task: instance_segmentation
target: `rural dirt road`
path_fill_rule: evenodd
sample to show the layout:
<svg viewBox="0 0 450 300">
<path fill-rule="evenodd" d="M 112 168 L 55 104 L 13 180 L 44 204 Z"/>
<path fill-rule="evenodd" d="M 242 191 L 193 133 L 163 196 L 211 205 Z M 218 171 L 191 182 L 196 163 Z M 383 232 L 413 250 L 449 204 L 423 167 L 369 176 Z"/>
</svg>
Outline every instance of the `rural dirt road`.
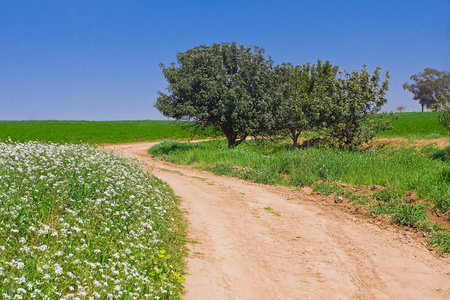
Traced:
<svg viewBox="0 0 450 300">
<path fill-rule="evenodd" d="M 148 142 L 104 147 L 144 161 L 152 173 L 169 184 L 181 201 L 182 209 L 187 211 L 190 239 L 197 242 L 189 244 L 188 271 L 185 284 L 186 290 L 184 299 L 450 299 L 450 259 L 440 257 L 435 253 L 428 250 L 424 238 L 413 232 L 350 213 L 319 196 L 280 187 L 267 186 L 221 176 L 183 166 L 175 165 L 152 157 L 145 152 L 154 144 Z"/>
</svg>

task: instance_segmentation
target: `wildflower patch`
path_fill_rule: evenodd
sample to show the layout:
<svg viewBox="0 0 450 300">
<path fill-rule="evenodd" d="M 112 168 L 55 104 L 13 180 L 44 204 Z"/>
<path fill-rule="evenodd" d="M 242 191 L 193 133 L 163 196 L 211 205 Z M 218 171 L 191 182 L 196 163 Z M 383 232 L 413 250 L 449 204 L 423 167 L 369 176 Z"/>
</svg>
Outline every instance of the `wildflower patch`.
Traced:
<svg viewBox="0 0 450 300">
<path fill-rule="evenodd" d="M 15 143 L 9 141 L 0 143 L 0 299 L 68 299 L 72 298 L 93 299 L 139 299 L 178 298 L 182 290 L 185 231 L 184 222 L 177 207 L 177 201 L 168 186 L 149 174 L 136 162 L 88 145 L 63 145 L 37 142 Z"/>
</svg>

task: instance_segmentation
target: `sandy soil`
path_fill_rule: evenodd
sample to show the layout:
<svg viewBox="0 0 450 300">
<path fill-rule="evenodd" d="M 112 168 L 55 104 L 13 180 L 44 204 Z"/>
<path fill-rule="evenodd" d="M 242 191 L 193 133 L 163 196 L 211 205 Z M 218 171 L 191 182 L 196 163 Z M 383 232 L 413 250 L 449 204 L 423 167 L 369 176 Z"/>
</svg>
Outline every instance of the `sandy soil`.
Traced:
<svg viewBox="0 0 450 300">
<path fill-rule="evenodd" d="M 146 153 L 152 143 L 137 143 L 124 145 L 108 146 L 106 148 L 144 161 L 152 173 L 168 183 L 180 198 L 189 222 L 189 236 L 194 242 L 189 244 L 188 271 L 185 284 L 186 290 L 184 299 L 450 299 L 450 258 L 443 258 L 427 249 L 425 239 L 416 233 L 347 212 L 345 207 L 338 206 L 325 197 L 292 190 L 288 188 L 267 186 L 221 176 L 183 166 L 179 166 L 154 158 Z"/>
</svg>

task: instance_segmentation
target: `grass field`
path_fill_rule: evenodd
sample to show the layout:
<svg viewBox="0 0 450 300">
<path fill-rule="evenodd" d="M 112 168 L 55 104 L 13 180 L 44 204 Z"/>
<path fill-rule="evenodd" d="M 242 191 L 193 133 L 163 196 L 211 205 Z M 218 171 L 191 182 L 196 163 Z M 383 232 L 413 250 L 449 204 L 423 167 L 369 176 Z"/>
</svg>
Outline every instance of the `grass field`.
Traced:
<svg viewBox="0 0 450 300">
<path fill-rule="evenodd" d="M 399 118 L 392 123 L 392 129 L 381 133 L 376 137 L 395 138 L 420 139 L 432 139 L 449 137 L 448 131 L 438 122 L 438 112 L 404 112 L 402 113 L 395 113 L 395 116 Z"/>
<path fill-rule="evenodd" d="M 78 143 L 101 144 L 123 143 L 143 141 L 155 141 L 168 138 L 173 139 L 189 139 L 192 135 L 192 131 L 185 130 L 181 127 L 182 122 L 160 121 L 153 121 L 145 120 L 143 121 L 0 121 L 0 140 L 6 140 L 9 138 L 14 141 L 19 141 L 21 142 L 33 140 L 44 141 L 51 141 L 57 143 Z"/>
<path fill-rule="evenodd" d="M 136 162 L 91 146 L 83 145 L 61 145 L 49 143 L 29 142 L 25 143 L 0 143 L 0 294 L 3 299 L 100 299 L 179 299 L 182 289 L 184 268 L 185 222 L 177 206 L 178 201 L 168 186 L 145 171 Z"/>
<path fill-rule="evenodd" d="M 192 131 L 183 129 L 180 122 L 142 120 L 144 121 L 0 121 L 0 140 L 6 140 L 9 138 L 14 141 L 19 141 L 21 142 L 33 140 L 44 141 L 51 141 L 57 143 L 79 143 L 102 144 L 125 143 L 143 141 L 156 141 L 166 139 L 188 139 L 192 137 Z M 394 114 L 399 118 L 392 125 L 393 129 L 379 134 L 377 138 L 393 138 L 426 139 L 443 138 L 448 137 L 448 133 L 443 126 L 438 123 L 437 117 L 438 113 L 430 112 L 408 112 Z M 196 136 L 199 138 L 215 135 L 211 130 L 205 134 Z"/>
</svg>

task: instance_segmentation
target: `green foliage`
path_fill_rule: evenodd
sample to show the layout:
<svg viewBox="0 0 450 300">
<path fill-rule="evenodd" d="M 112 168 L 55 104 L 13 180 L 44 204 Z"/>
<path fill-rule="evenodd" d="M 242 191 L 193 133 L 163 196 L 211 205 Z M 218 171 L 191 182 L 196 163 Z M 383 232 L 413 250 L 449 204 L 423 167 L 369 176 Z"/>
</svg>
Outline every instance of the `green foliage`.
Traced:
<svg viewBox="0 0 450 300">
<path fill-rule="evenodd" d="M 402 195 L 398 192 L 395 190 L 391 188 L 383 188 L 385 189 L 376 190 L 374 191 L 373 196 L 374 199 L 379 201 L 383 201 L 393 203 L 397 203 L 401 201 L 401 199 Z"/>
<path fill-rule="evenodd" d="M 443 149 L 433 149 L 432 153 L 427 154 L 432 158 L 435 159 L 438 159 L 444 162 L 450 162 L 450 146 Z"/>
<path fill-rule="evenodd" d="M 269 212 L 270 212 L 276 216 L 280 217 L 281 215 L 281 213 L 277 211 L 275 211 L 270 207 L 265 207 L 264 209 L 268 211 Z"/>
<path fill-rule="evenodd" d="M 247 136 L 261 132 L 266 127 L 271 128 L 274 121 L 271 113 L 274 94 L 273 60 L 264 57 L 264 49 L 257 47 L 249 47 L 239 46 L 235 43 L 223 43 L 210 46 L 198 46 L 177 55 L 178 64 L 173 63 L 169 66 L 161 65 L 164 75 L 169 83 L 167 95 L 160 91 L 155 107 L 168 117 L 179 119 L 192 120 L 221 130 L 227 138 L 229 148 L 233 148 L 242 142 Z"/>
<path fill-rule="evenodd" d="M 410 84 L 406 83 L 403 84 L 403 88 L 414 94 L 413 100 L 418 100 L 422 108 L 423 113 L 424 107 L 438 110 L 446 106 L 450 95 L 450 73 L 429 68 L 425 68 L 423 72 L 413 75 L 409 79 L 415 82 Z"/>
<path fill-rule="evenodd" d="M 345 192 L 345 190 L 339 187 L 325 183 L 322 183 L 314 185 L 313 190 L 313 192 L 317 192 L 322 193 L 326 195 L 334 194 L 338 195 L 343 196 Z"/>
<path fill-rule="evenodd" d="M 441 125 L 442 125 L 447 129 L 449 136 L 450 134 L 450 106 L 442 110 L 441 114 L 439 115 L 438 119 Z"/>
<path fill-rule="evenodd" d="M 0 121 L 0 140 L 5 140 L 9 139 L 22 142 L 31 140 L 46 141 L 51 141 L 57 143 L 80 143 L 101 144 L 124 143 L 143 141 L 154 141 L 164 139 L 188 139 L 193 137 L 193 129 L 185 130 L 184 127 L 185 122 L 155 121 L 144 120 L 142 121 Z M 214 132 L 210 129 L 207 132 L 199 137 L 213 136 Z"/>
<path fill-rule="evenodd" d="M 334 90 L 334 82 L 336 78 L 338 67 L 332 65 L 327 61 L 323 64 L 319 59 L 316 65 L 308 63 L 303 65 L 293 66 L 289 64 L 284 64 L 275 68 L 275 72 L 281 77 L 279 88 L 282 94 L 279 105 L 276 106 L 276 110 L 277 128 L 287 132 L 293 141 L 293 148 L 298 147 L 298 137 L 305 129 L 315 129 L 325 120 L 331 117 L 332 113 L 329 108 L 331 106 L 330 102 L 333 96 Z"/>
<path fill-rule="evenodd" d="M 375 115 L 387 101 L 385 95 L 388 89 L 389 72 L 385 73 L 385 80 L 381 82 L 380 72 L 380 68 L 376 68 L 372 75 L 366 71 L 366 65 L 359 72 L 355 70 L 350 73 L 345 73 L 343 77 L 337 79 L 334 86 L 335 92 L 333 95 L 332 106 L 327 108 L 328 112 L 322 126 L 323 132 L 330 143 L 336 145 L 337 147 L 352 150 L 364 142 L 368 142 L 379 132 L 389 128 L 390 120 L 383 114 Z"/>
<path fill-rule="evenodd" d="M 433 245 L 437 246 L 441 254 L 450 253 L 450 233 L 443 231 L 434 232 L 431 236 L 430 244 Z"/>
<path fill-rule="evenodd" d="M 430 227 L 430 223 L 427 219 L 428 212 L 425 210 L 425 206 L 420 204 L 416 205 L 407 203 L 403 203 L 399 205 L 392 204 L 388 204 L 379 206 L 371 206 L 371 212 L 378 214 L 388 214 L 392 216 L 392 220 L 397 223 L 403 226 L 409 226 L 415 228 L 425 229 Z"/>
</svg>

